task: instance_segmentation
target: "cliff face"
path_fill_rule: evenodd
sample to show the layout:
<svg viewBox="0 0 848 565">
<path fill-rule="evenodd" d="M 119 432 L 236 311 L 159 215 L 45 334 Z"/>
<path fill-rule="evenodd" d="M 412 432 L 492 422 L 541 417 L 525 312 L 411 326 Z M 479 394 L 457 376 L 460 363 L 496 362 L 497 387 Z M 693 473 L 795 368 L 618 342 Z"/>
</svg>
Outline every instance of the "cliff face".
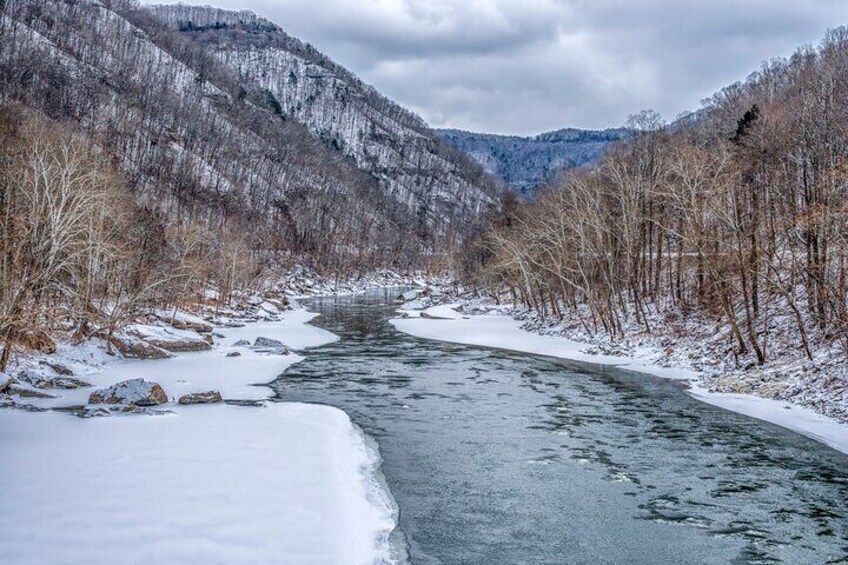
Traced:
<svg viewBox="0 0 848 565">
<path fill-rule="evenodd" d="M 198 44 L 245 80 L 254 81 L 282 115 L 302 123 L 324 144 L 343 153 L 361 170 L 374 177 L 383 191 L 415 216 L 418 232 L 434 231 L 437 236 L 448 236 L 493 201 L 499 190 L 499 184 L 474 161 L 448 145 L 417 116 L 380 95 L 376 90 L 308 45 L 288 35 L 272 23 L 247 12 L 235 12 L 178 5 L 153 7 L 153 13 Z"/>
</svg>

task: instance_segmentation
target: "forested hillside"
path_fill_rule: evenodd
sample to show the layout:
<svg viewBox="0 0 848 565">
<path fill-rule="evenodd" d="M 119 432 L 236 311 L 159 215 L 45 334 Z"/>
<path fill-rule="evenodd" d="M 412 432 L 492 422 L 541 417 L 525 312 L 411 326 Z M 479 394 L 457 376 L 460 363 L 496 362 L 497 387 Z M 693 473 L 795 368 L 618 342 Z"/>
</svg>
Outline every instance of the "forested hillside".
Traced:
<svg viewBox="0 0 848 565">
<path fill-rule="evenodd" d="M 594 165 L 601 157 L 606 148 L 612 144 L 630 137 L 632 131 L 623 128 L 598 131 L 571 129 L 562 129 L 530 137 L 510 136 L 476 133 L 457 130 L 439 130 L 438 132 L 445 140 L 477 161 L 490 173 L 499 177 L 513 188 L 524 194 L 530 194 L 537 187 L 547 182 L 553 181 L 558 173 L 567 169 Z"/>
<path fill-rule="evenodd" d="M 574 172 L 563 179 L 555 190 L 505 216 L 484 241 L 486 258 L 476 273 L 494 287 L 505 285 L 539 314 L 568 320 L 590 332 L 617 336 L 656 335 L 658 344 L 688 340 L 695 359 L 703 355 L 712 364 L 730 369 L 779 362 L 764 379 L 770 395 L 791 395 L 810 390 L 838 395 L 830 408 L 838 417 L 847 418 L 842 368 L 848 346 L 848 219 L 848 30 L 841 28 L 829 33 L 819 48 L 802 48 L 789 59 L 771 62 L 742 83 L 732 85 L 713 96 L 695 118 L 671 128 L 645 122 L 642 134 L 606 153 L 596 170 Z M 822 371 L 822 363 L 834 365 L 830 372 Z"/>
<path fill-rule="evenodd" d="M 356 166 L 376 179 L 382 191 L 398 201 L 416 220 L 408 226 L 423 235 L 437 234 L 442 245 L 454 242 L 453 230 L 464 225 L 466 219 L 478 215 L 497 192 L 497 183 L 473 161 L 444 142 L 416 115 L 389 100 L 309 45 L 288 35 L 276 25 L 249 12 L 233 12 L 206 7 L 169 5 L 152 7 L 153 12 L 245 80 L 255 83 L 278 114 L 301 122 L 323 143 L 349 157 Z"/>
<path fill-rule="evenodd" d="M 447 147 L 417 117 L 394 105 L 313 50 L 252 15 L 200 10 L 215 17 L 209 33 L 182 33 L 158 18 L 181 9 L 151 11 L 130 0 L 9 0 L 0 4 L 0 215 L 2 232 L 0 299 L 0 339 L 4 344 L 37 339 L 30 330 L 61 323 L 84 335 L 92 328 L 114 327 L 144 307 L 196 299 L 212 287 L 220 298 L 250 284 L 270 266 L 305 264 L 335 276 L 348 277 L 381 267 L 408 268 L 438 261 L 440 251 L 458 242 L 474 229 L 479 214 L 497 203 L 498 183 L 471 160 Z M 295 95 L 279 88 L 291 79 L 300 85 Z M 219 21 L 235 18 L 255 23 L 233 26 Z M 246 64 L 260 53 L 268 60 Z M 317 120 L 326 113 L 326 127 Z"/>
</svg>

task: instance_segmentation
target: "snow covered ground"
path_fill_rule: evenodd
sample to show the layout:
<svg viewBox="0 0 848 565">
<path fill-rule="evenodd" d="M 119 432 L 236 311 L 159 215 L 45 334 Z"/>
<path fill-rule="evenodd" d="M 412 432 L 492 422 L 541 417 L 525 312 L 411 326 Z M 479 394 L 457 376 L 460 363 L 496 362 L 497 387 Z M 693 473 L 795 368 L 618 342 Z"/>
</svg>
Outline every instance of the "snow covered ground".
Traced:
<svg viewBox="0 0 848 565">
<path fill-rule="evenodd" d="M 365 564 L 394 562 L 389 539 L 398 514 L 390 496 L 376 479 L 380 460 L 377 452 L 343 412 L 329 406 L 266 402 L 262 407 L 226 405 L 182 406 L 170 403 L 154 407 L 162 416 L 130 415 L 83 419 L 57 412 L 0 411 L 0 471 L 4 484 L 0 500 L 0 564 L 99 563 L 202 563 Z M 226 399 L 263 400 L 272 390 L 255 385 L 271 381 L 302 356 L 232 344 L 239 340 L 277 339 L 296 351 L 337 340 L 337 336 L 305 323 L 315 315 L 304 311 L 286 311 L 280 321 L 265 321 L 236 328 L 215 329 L 223 336 L 211 351 L 180 354 L 170 359 L 108 361 L 93 372 L 76 376 L 98 387 L 137 377 L 158 382 L 172 400 L 185 393 L 215 389 Z M 83 404 L 93 388 L 49 391 L 61 398 L 26 400 L 39 407 Z M 81 351 L 89 365 L 65 359 L 75 370 L 106 359 L 100 351 Z"/>
<path fill-rule="evenodd" d="M 588 353 L 589 345 L 562 337 L 540 335 L 521 328 L 522 323 L 505 314 L 464 315 L 455 309 L 460 304 L 447 304 L 431 307 L 419 312 L 414 309 L 418 304 L 413 302 L 399 310 L 406 317 L 390 321 L 399 331 L 422 338 L 504 349 L 573 360 L 597 365 L 614 366 L 628 370 L 652 374 L 660 377 L 694 381 L 699 375 L 693 371 L 653 365 L 634 358 Z M 717 406 L 767 421 L 796 431 L 848 454 L 848 425 L 819 414 L 810 409 L 785 402 L 748 395 L 715 393 L 693 385 L 690 390 L 693 397 Z"/>
</svg>

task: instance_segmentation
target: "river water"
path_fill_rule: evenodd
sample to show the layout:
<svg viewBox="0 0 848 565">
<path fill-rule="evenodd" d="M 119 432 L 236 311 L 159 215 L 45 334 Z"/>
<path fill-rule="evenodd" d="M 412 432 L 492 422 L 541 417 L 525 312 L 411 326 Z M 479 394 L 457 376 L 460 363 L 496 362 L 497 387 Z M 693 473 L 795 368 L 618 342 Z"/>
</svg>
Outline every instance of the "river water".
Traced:
<svg viewBox="0 0 848 565">
<path fill-rule="evenodd" d="M 380 445 L 385 479 L 400 508 L 399 528 L 412 564 L 577 564 L 848 563 L 848 456 L 776 426 L 710 406 L 688 397 L 681 383 L 615 371 L 594 372 L 584 366 L 552 359 L 418 339 L 398 332 L 387 322 L 396 309 L 393 290 L 352 297 L 313 299 L 304 304 L 321 315 L 314 323 L 341 336 L 341 341 L 309 351 L 305 360 L 293 366 L 274 383 L 278 400 L 324 403 L 341 408 Z"/>
</svg>

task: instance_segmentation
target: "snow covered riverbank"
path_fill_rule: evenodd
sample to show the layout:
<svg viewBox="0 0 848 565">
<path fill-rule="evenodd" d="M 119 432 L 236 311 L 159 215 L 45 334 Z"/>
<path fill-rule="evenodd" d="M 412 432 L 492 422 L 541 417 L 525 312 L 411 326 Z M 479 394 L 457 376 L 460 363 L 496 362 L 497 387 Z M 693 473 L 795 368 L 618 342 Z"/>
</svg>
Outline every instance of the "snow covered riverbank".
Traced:
<svg viewBox="0 0 848 565">
<path fill-rule="evenodd" d="M 397 513 L 391 497 L 378 483 L 379 455 L 343 412 L 329 406 L 265 402 L 259 407 L 230 405 L 186 406 L 174 404 L 173 399 L 190 392 L 218 390 L 224 399 L 262 401 L 272 392 L 264 386 L 303 357 L 234 344 L 243 339 L 253 343 L 258 336 L 278 340 L 295 351 L 335 341 L 336 335 L 306 324 L 315 314 L 297 310 L 282 313 L 281 319 L 219 329 L 217 344 L 209 351 L 182 354 L 165 360 L 109 360 L 95 372 L 77 375 L 95 387 L 110 385 L 120 380 L 142 378 L 159 383 L 173 401 L 154 408 L 160 415 L 126 415 L 84 419 L 57 412 L 0 411 L 0 469 L 6 486 L 0 500 L 0 563 L 286 563 L 297 564 L 378 563 L 394 561 L 388 538 L 395 526 Z M 84 404 L 93 387 L 50 392 L 59 397 L 26 401 L 37 408 Z"/>
<path fill-rule="evenodd" d="M 496 348 L 554 357 L 600 366 L 612 366 L 625 370 L 647 373 L 666 378 L 694 381 L 700 376 L 695 371 L 655 365 L 632 357 L 589 353 L 590 345 L 557 336 L 538 335 L 522 328 L 522 322 L 505 314 L 465 315 L 455 309 L 460 303 L 438 305 L 418 312 L 408 306 L 401 311 L 405 317 L 390 321 L 399 331 L 422 338 Z M 796 431 L 848 454 L 848 425 L 817 413 L 810 409 L 780 401 L 762 398 L 750 395 L 714 393 L 692 384 L 691 393 L 695 398 L 723 408 L 761 419 Z"/>
</svg>

